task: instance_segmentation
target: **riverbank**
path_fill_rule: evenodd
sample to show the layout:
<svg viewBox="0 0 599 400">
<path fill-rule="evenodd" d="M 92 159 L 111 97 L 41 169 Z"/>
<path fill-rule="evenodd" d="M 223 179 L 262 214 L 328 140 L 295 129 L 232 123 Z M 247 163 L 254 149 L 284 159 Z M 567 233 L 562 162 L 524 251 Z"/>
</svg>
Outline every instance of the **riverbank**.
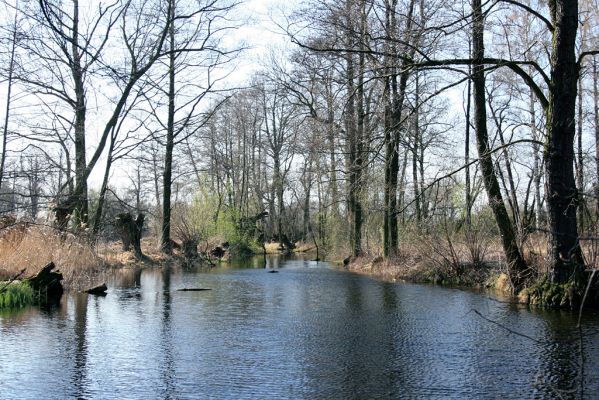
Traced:
<svg viewBox="0 0 599 400">
<path fill-rule="evenodd" d="M 133 251 L 124 251 L 120 242 L 107 242 L 95 240 L 85 231 L 75 234 L 57 231 L 50 226 L 20 223 L 0 231 L 0 281 L 12 280 L 18 273 L 25 277 L 34 275 L 45 265 L 54 261 L 64 278 L 63 283 L 66 290 L 80 291 L 105 283 L 107 275 L 114 269 L 127 268 L 144 268 L 172 264 L 213 266 L 219 261 L 234 258 L 234 245 L 230 248 L 223 238 L 216 237 L 201 243 L 198 247 L 198 258 L 186 259 L 180 247 L 176 245 L 171 256 L 160 251 L 159 240 L 152 236 L 141 239 L 142 257 L 136 257 Z M 497 245 L 492 241 L 481 242 L 455 241 L 449 246 L 443 246 L 443 242 L 419 239 L 418 241 L 403 243 L 398 255 L 389 259 L 370 254 L 380 254 L 380 250 L 372 249 L 360 257 L 342 259 L 341 254 L 348 249 L 338 249 L 339 254 L 328 254 L 326 259 L 352 272 L 391 282 L 411 282 L 484 289 L 495 289 L 506 295 L 512 295 L 502 253 Z M 567 285 L 558 287 L 547 283 L 541 271 L 542 250 L 531 240 L 526 253 L 531 268 L 527 288 L 513 297 L 514 301 L 545 306 L 575 308 L 581 299 L 584 288 Z M 316 250 L 310 243 L 295 243 L 294 254 L 311 254 Z M 265 243 L 266 254 L 290 254 L 278 243 Z M 216 249 L 220 250 L 218 255 L 211 254 Z M 588 302 L 597 302 L 595 297 Z"/>
<path fill-rule="evenodd" d="M 66 232 L 59 232 L 51 226 L 22 223 L 18 223 L 13 226 L 0 230 L 0 281 L 8 281 L 18 275 L 22 277 L 29 277 L 38 273 L 42 267 L 53 262 L 63 276 L 63 285 L 66 290 L 80 291 L 104 283 L 107 273 L 116 268 L 133 268 L 155 266 L 182 258 L 177 250 L 172 258 L 160 252 L 157 241 L 152 238 L 142 239 L 143 259 L 136 258 L 132 251 L 123 251 L 120 242 L 103 242 L 95 240 L 85 231 L 74 234 Z"/>
<path fill-rule="evenodd" d="M 496 258 L 482 260 L 476 264 L 456 259 L 452 262 L 445 259 L 431 262 L 431 257 L 416 253 L 403 257 L 399 256 L 386 261 L 383 257 L 363 256 L 349 259 L 343 266 L 348 271 L 388 282 L 399 282 L 418 283 L 489 290 L 501 295 L 509 297 L 512 302 L 543 308 L 577 309 L 582 306 L 592 308 L 599 308 L 599 292 L 596 284 L 590 287 L 573 281 L 561 285 L 550 283 L 545 273 L 541 272 L 542 266 L 534 261 L 530 263 L 530 275 L 524 288 L 514 294 L 501 253 L 497 252 Z"/>
<path fill-rule="evenodd" d="M 349 263 L 343 267 L 349 271 L 389 282 L 425 283 L 430 284 L 479 288 L 496 288 L 509 294 L 509 286 L 505 275 L 499 263 L 495 262 L 483 263 L 475 265 L 464 262 L 456 265 L 432 265 L 425 262 L 418 256 L 402 258 L 398 257 L 388 260 L 381 257 L 364 256 L 356 258 L 351 258 Z"/>
</svg>

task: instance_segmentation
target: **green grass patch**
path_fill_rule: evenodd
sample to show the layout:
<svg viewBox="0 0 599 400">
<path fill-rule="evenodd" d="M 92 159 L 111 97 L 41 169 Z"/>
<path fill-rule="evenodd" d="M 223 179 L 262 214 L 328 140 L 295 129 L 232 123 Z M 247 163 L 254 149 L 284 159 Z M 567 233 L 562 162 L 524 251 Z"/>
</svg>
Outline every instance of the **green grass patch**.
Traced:
<svg viewBox="0 0 599 400">
<path fill-rule="evenodd" d="M 21 282 L 19 283 L 12 283 L 5 287 L 0 284 L 0 309 L 19 308 L 34 304 L 35 300 L 34 290 L 27 283 Z"/>
</svg>

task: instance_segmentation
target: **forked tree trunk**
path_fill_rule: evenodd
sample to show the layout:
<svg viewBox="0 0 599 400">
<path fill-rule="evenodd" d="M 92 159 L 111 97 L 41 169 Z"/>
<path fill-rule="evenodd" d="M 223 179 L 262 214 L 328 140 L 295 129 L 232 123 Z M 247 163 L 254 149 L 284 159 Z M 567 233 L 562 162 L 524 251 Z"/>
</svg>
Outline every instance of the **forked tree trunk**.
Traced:
<svg viewBox="0 0 599 400">
<path fill-rule="evenodd" d="M 143 254 L 141 248 L 141 240 L 144 222 L 145 218 L 144 214 L 139 213 L 135 220 L 130 213 L 123 213 L 118 215 L 115 224 L 120 235 L 123 247 L 123 251 L 129 251 L 132 245 L 135 256 L 139 259 L 143 258 Z"/>
</svg>

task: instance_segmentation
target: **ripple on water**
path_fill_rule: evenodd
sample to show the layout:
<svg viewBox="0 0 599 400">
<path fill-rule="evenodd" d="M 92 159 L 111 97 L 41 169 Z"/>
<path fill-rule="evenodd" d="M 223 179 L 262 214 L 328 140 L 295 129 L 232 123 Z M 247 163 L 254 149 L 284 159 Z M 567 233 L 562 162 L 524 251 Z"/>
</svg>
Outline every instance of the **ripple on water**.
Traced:
<svg viewBox="0 0 599 400">
<path fill-rule="evenodd" d="M 476 293 L 428 286 L 383 283 L 363 277 L 300 261 L 289 261 L 279 264 L 280 274 L 268 274 L 262 269 L 231 269 L 202 273 L 172 269 L 144 271 L 115 283 L 106 297 L 67 295 L 59 308 L 47 311 L 32 309 L 0 315 L 0 385 L 2 398 L 258 398 L 348 399 L 353 398 L 556 398 L 555 389 L 570 389 L 578 377 L 581 356 L 573 327 L 576 319 L 570 313 L 535 312 L 495 302 Z M 585 340 L 586 398 L 599 389 L 599 344 L 594 336 Z M 533 342 L 482 319 L 472 310 L 539 341 Z M 593 313 L 585 316 L 585 330 L 599 329 L 599 317 Z M 205 292 L 177 292 L 180 287 L 207 287 L 213 289 Z"/>
</svg>

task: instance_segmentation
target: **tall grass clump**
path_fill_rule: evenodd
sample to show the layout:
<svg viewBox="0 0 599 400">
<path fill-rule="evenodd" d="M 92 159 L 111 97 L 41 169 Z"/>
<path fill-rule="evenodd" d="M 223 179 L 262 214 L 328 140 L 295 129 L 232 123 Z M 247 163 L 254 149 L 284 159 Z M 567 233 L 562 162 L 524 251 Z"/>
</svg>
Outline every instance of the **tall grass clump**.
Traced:
<svg viewBox="0 0 599 400">
<path fill-rule="evenodd" d="M 67 288 L 80 289 L 92 283 L 97 275 L 102 271 L 105 263 L 97 254 L 91 242 L 83 235 L 77 235 L 58 231 L 52 227 L 48 226 L 19 223 L 8 228 L 0 229 L 0 280 L 6 280 L 12 278 L 25 268 L 24 276 L 33 276 L 44 266 L 50 262 L 54 262 L 58 267 L 64 278 L 63 285 Z"/>
<path fill-rule="evenodd" d="M 18 283 L 12 283 L 0 288 L 0 309 L 15 308 L 20 308 L 31 305 L 35 302 L 34 290 L 26 282 L 20 282 Z"/>
</svg>

